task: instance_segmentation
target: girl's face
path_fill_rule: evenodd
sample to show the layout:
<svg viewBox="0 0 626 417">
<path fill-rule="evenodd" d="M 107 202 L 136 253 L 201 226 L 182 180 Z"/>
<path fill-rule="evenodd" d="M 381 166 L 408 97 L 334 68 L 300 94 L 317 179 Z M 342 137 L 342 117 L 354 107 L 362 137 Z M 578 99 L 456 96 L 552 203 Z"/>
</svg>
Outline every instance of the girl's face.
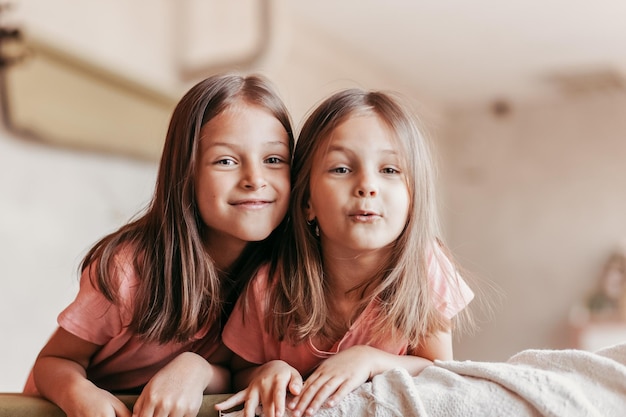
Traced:
<svg viewBox="0 0 626 417">
<path fill-rule="evenodd" d="M 401 233 L 407 221 L 410 202 L 410 196 L 402 163 L 402 156 L 392 132 L 375 114 L 352 116 L 334 129 L 314 154 L 310 182 L 310 196 L 307 215 L 308 221 L 316 217 L 320 230 L 320 237 L 324 252 L 342 256 L 351 256 L 385 247 L 395 241 Z"/>
<path fill-rule="evenodd" d="M 218 251 L 238 249 L 242 250 L 247 242 L 264 240 L 276 228 L 286 214 L 290 193 L 290 160 L 289 137 L 283 126 L 273 115 L 263 108 L 245 103 L 232 106 L 202 126 L 199 148 L 199 157 L 196 173 L 195 184 L 198 209 L 206 228 L 203 236 L 208 249 Z"/>
</svg>

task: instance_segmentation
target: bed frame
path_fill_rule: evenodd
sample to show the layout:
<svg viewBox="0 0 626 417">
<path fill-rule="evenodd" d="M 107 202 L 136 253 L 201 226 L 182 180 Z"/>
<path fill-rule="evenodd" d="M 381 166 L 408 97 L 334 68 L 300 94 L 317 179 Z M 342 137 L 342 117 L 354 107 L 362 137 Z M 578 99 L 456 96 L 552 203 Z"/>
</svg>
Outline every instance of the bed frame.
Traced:
<svg viewBox="0 0 626 417">
<path fill-rule="evenodd" d="M 40 397 L 29 396 L 19 393 L 0 393 L 0 417 L 66 417 L 65 413 L 54 404 Z M 205 395 L 199 412 L 198 417 L 217 417 L 218 413 L 214 408 L 215 404 L 229 397 L 232 394 L 222 394 L 218 395 Z M 137 398 L 137 395 L 119 395 L 118 397 L 131 409 Z"/>
</svg>

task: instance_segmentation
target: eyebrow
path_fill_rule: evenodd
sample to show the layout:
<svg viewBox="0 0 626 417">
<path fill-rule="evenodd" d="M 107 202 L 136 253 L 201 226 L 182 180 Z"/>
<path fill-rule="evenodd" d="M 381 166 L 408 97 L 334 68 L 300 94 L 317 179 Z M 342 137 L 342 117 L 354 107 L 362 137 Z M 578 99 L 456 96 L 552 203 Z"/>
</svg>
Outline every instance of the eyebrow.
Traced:
<svg viewBox="0 0 626 417">
<path fill-rule="evenodd" d="M 215 142 L 207 145 L 207 148 L 211 148 L 221 146 L 232 148 L 244 148 L 244 146 L 237 142 Z M 289 145 L 287 141 L 268 141 L 263 143 L 264 145 L 269 146 L 282 146 L 289 149 Z"/>
<path fill-rule="evenodd" d="M 346 147 L 339 145 L 332 145 L 327 148 L 326 153 L 329 154 L 333 152 L 353 153 L 354 152 L 350 149 Z M 378 151 L 378 152 L 395 156 L 395 155 L 399 155 L 399 152 L 394 149 L 389 148 L 391 149 L 383 149 Z"/>
</svg>

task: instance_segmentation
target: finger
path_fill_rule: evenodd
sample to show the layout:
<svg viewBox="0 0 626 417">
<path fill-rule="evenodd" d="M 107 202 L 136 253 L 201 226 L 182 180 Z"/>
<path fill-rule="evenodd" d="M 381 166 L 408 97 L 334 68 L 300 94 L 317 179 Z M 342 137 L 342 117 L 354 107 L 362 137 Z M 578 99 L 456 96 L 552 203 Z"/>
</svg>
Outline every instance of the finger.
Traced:
<svg viewBox="0 0 626 417">
<path fill-rule="evenodd" d="M 288 386 L 289 392 L 293 397 L 287 402 L 287 407 L 292 410 L 296 407 L 298 401 L 297 398 L 302 392 L 303 388 L 303 382 L 302 377 L 300 373 L 294 370 L 292 374 L 291 380 Z"/>
<path fill-rule="evenodd" d="M 289 384 L 289 391 L 292 395 L 296 396 L 300 394 L 302 390 L 303 385 L 303 381 L 301 376 L 299 372 L 293 370 L 291 377 L 291 380 Z"/>
<path fill-rule="evenodd" d="M 316 412 L 326 403 L 328 399 L 336 390 L 338 384 L 333 381 L 328 383 L 319 389 L 315 394 L 306 408 L 305 413 L 307 415 L 312 415 Z"/>
<path fill-rule="evenodd" d="M 316 375 L 312 375 L 305 382 L 300 394 L 291 401 L 290 407 L 296 417 L 303 415 L 305 411 L 314 397 L 317 392 L 324 384 L 320 377 Z"/>
<path fill-rule="evenodd" d="M 319 379 L 312 384 L 306 387 L 305 388 L 296 409 L 301 414 L 312 415 L 326 402 L 330 395 L 334 393 L 341 382 L 341 380 L 334 378 L 328 379 L 324 378 L 323 380 Z"/>
<path fill-rule="evenodd" d="M 157 403 L 150 396 L 148 392 L 145 389 L 139 396 L 133 407 L 133 417 L 157 417 L 158 415 Z"/>
<path fill-rule="evenodd" d="M 140 395 L 135 403 L 133 407 L 132 417 L 136 417 L 140 416 L 142 411 L 144 400 L 142 395 Z M 116 415 L 120 415 L 119 414 L 116 408 Z"/>
<path fill-rule="evenodd" d="M 251 394 L 249 398 L 247 398 L 245 402 L 243 412 L 244 410 L 244 417 L 255 417 L 256 413 L 257 406 L 259 405 L 259 400 L 258 395 L 254 394 Z"/>
<path fill-rule="evenodd" d="M 223 401 L 214 405 L 217 410 L 226 410 L 234 407 L 245 402 L 248 394 L 247 390 L 242 390 Z"/>
<path fill-rule="evenodd" d="M 285 408 L 286 390 L 284 386 L 280 386 L 273 390 L 274 394 L 272 407 L 273 411 L 269 414 L 274 414 L 274 416 L 278 417 L 282 417 L 284 413 Z M 264 409 L 267 409 L 266 405 L 270 404 L 264 404 Z M 273 417 L 272 415 L 268 417 Z"/>
<path fill-rule="evenodd" d="M 327 407 L 333 407 L 339 403 L 343 398 L 359 386 L 348 381 L 346 381 L 338 387 L 334 394 L 329 397 L 326 403 Z"/>
<path fill-rule="evenodd" d="M 162 404 L 157 404 L 154 408 L 154 409 L 151 415 L 153 417 L 168 417 L 172 408 L 168 406 L 166 407 Z M 149 417 L 147 416 L 139 416 L 142 417 Z M 177 416 L 173 416 L 171 417 L 175 417 Z"/>
<path fill-rule="evenodd" d="M 154 408 L 151 415 L 153 417 L 175 417 L 196 416 L 201 404 L 190 403 L 187 399 L 181 397 L 175 398 L 161 398 L 158 402 L 154 402 Z M 148 416 L 139 416 L 142 417 L 150 417 Z"/>
<path fill-rule="evenodd" d="M 273 380 L 271 382 L 270 386 L 261 391 L 261 398 L 260 400 L 263 407 L 264 415 L 266 417 L 278 417 L 284 415 L 286 392 L 287 394 L 287 389 L 290 379 L 290 375 L 285 376 L 279 376 Z"/>
<path fill-rule="evenodd" d="M 131 411 L 130 411 L 126 405 L 121 402 L 119 404 L 115 403 L 113 405 L 114 410 L 117 417 L 131 417 L 132 415 Z"/>
</svg>

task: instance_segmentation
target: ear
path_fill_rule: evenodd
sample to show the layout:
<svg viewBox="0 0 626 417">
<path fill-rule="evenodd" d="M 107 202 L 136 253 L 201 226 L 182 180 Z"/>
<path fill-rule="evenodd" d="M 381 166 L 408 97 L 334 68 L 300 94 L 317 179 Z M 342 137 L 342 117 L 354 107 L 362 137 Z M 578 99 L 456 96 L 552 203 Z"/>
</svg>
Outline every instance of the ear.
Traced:
<svg viewBox="0 0 626 417">
<path fill-rule="evenodd" d="M 313 221 L 316 217 L 314 209 L 311 207 L 310 200 L 309 200 L 306 205 L 304 211 L 305 209 L 305 215 L 307 222 L 309 222 Z"/>
</svg>

